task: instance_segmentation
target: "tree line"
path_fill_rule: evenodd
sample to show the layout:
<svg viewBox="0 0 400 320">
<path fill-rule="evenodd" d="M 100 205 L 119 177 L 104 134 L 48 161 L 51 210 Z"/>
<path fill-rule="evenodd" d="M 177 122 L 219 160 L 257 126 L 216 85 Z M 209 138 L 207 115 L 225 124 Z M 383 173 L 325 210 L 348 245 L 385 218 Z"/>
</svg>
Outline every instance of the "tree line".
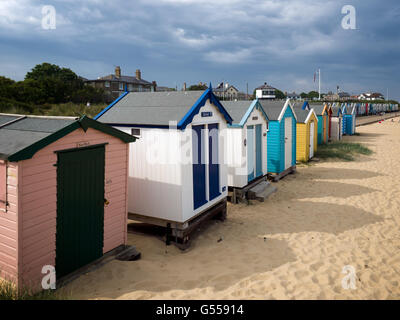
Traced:
<svg viewBox="0 0 400 320">
<path fill-rule="evenodd" d="M 25 76 L 24 81 L 15 81 L 6 77 L 0 76 L 0 109 L 6 110 L 9 107 L 19 107 L 30 111 L 37 107 L 68 102 L 79 103 L 103 103 L 108 102 L 104 90 L 85 85 L 84 80 L 68 68 L 62 68 L 56 65 L 47 63 L 43 63 L 36 66 L 29 72 Z"/>
</svg>

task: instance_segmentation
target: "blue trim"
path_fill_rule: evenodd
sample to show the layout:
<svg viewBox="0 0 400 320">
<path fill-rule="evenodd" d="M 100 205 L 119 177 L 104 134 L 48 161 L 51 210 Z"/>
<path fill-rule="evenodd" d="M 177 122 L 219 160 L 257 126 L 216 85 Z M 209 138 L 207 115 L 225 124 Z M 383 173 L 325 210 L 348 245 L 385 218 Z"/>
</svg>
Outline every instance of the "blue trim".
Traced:
<svg viewBox="0 0 400 320">
<path fill-rule="evenodd" d="M 263 108 L 259 102 L 258 99 L 254 99 L 249 108 L 246 112 L 239 124 L 242 128 L 247 121 L 254 108 L 257 108 L 258 111 L 259 109 L 264 116 L 267 122 L 268 121 L 269 123 L 269 119 Z"/>
<path fill-rule="evenodd" d="M 194 117 L 205 104 L 207 100 L 208 99 L 209 99 L 211 103 L 215 105 L 223 115 L 226 120 L 229 124 L 231 124 L 233 120 L 225 109 L 219 101 L 212 92 L 211 83 L 210 84 L 210 88 L 208 88 L 196 102 L 179 122 L 177 126 L 178 129 L 183 130 L 184 130 L 189 123 L 191 123 Z"/>
<path fill-rule="evenodd" d="M 269 122 L 270 121 L 262 106 L 259 102 L 258 98 L 254 100 L 253 100 L 250 105 L 246 112 L 239 123 L 233 123 L 227 126 L 230 128 L 243 128 L 254 108 L 256 108 L 261 111 L 267 122 Z"/>
<path fill-rule="evenodd" d="M 310 107 L 308 101 L 306 101 L 303 103 L 302 110 L 306 110 L 308 108 L 309 111 Z"/>
<path fill-rule="evenodd" d="M 127 92 L 125 92 L 120 96 L 116 99 L 109 105 L 93 118 L 95 120 L 96 120 L 100 117 L 110 109 L 118 102 L 130 92 L 125 91 Z"/>
</svg>

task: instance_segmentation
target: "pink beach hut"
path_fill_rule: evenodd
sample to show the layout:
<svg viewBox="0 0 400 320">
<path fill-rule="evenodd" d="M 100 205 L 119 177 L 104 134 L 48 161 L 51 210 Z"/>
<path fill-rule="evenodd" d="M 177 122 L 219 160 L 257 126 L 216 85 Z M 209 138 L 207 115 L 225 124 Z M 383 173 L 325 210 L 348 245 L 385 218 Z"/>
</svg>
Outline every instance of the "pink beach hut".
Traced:
<svg viewBox="0 0 400 320">
<path fill-rule="evenodd" d="M 71 118 L 37 117 L 0 114 L 0 277 L 13 281 L 19 286 L 39 290 L 44 276 L 43 271 L 55 270 L 57 282 L 65 276 L 98 259 L 108 252 L 117 248 L 124 248 L 127 242 L 127 189 L 128 143 L 135 141 L 134 137 L 84 116 L 78 119 Z"/>
</svg>

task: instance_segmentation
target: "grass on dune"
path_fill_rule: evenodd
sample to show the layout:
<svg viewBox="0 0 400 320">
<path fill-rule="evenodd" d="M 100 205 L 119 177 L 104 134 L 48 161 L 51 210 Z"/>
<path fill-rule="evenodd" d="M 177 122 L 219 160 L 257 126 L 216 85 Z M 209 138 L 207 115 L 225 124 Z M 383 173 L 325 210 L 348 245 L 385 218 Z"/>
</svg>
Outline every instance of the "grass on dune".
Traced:
<svg viewBox="0 0 400 320">
<path fill-rule="evenodd" d="M 354 156 L 360 154 L 365 155 L 369 155 L 373 152 L 367 147 L 359 143 L 341 142 L 333 142 L 328 144 L 323 144 L 319 146 L 315 156 L 322 159 L 334 158 L 343 160 L 348 161 L 352 161 L 355 159 Z"/>
<path fill-rule="evenodd" d="M 92 118 L 96 115 L 108 105 L 104 104 L 94 104 L 88 107 L 86 104 L 76 104 L 69 102 L 71 103 L 56 104 L 41 106 L 36 107 L 30 110 L 25 109 L 17 105 L 8 107 L 4 107 L 0 108 L 0 113 L 21 114 L 35 115 L 52 116 L 68 116 L 79 117 L 83 115 L 86 115 Z"/>
<path fill-rule="evenodd" d="M 11 281 L 7 281 L 0 278 L 0 300 L 58 300 L 62 298 L 53 290 L 46 290 L 39 292 L 35 293 L 31 290 L 27 288 L 23 288 L 18 291 L 17 286 Z"/>
</svg>

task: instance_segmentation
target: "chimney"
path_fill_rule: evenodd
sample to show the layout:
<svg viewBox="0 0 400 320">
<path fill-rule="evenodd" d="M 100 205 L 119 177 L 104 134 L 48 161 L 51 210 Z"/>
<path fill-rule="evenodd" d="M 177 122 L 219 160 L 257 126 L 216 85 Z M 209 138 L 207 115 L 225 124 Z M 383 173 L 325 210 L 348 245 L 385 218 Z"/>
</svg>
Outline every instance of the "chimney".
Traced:
<svg viewBox="0 0 400 320">
<path fill-rule="evenodd" d="M 183 84 L 183 91 L 186 91 L 187 89 L 187 85 L 185 81 Z"/>
<path fill-rule="evenodd" d="M 137 80 L 141 80 L 141 73 L 140 69 L 137 69 L 135 75 L 135 76 Z"/>
<path fill-rule="evenodd" d="M 115 76 L 118 78 L 122 77 L 121 76 L 121 70 L 120 66 L 116 66 L 115 71 Z"/>
</svg>

